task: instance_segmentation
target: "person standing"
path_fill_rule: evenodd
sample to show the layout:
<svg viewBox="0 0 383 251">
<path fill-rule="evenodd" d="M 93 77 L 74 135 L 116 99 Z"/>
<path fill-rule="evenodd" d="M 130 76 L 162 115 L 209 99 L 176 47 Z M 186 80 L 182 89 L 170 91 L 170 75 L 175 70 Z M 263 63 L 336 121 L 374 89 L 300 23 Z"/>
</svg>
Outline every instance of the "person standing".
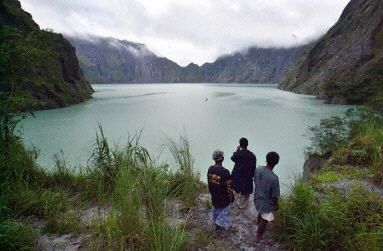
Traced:
<svg viewBox="0 0 383 251">
<path fill-rule="evenodd" d="M 235 163 L 232 172 L 232 176 L 233 188 L 235 193 L 235 197 L 238 198 L 238 207 L 242 209 L 247 207 L 249 199 L 250 194 L 253 193 L 253 181 L 254 173 L 256 166 L 256 157 L 253 152 L 252 152 L 247 149 L 248 145 L 248 140 L 245 138 L 241 138 L 239 141 L 239 146 L 237 147 L 237 151 L 232 154 L 231 160 Z"/>
<path fill-rule="evenodd" d="M 262 242 L 265 244 L 271 244 L 271 240 L 263 240 L 263 236 L 266 230 L 267 223 L 274 220 L 274 213 L 278 208 L 278 199 L 280 195 L 279 177 L 273 172 L 274 167 L 279 163 L 279 155 L 275 152 L 270 152 L 266 155 L 266 159 L 267 165 L 265 166 L 257 167 L 255 173 L 255 179 L 254 202 L 257 213 L 258 228 L 256 236 L 256 242 Z"/>
<path fill-rule="evenodd" d="M 212 216 L 212 221 L 216 226 L 216 230 L 221 230 L 223 229 L 228 230 L 230 226 L 230 215 L 229 204 L 234 201 L 234 195 L 231 186 L 231 176 L 229 171 L 222 166 L 224 158 L 224 152 L 220 150 L 213 151 L 212 159 L 216 162 L 214 165 L 209 167 L 207 175 L 208 184 L 208 188 L 210 193 L 213 207 Z"/>
</svg>

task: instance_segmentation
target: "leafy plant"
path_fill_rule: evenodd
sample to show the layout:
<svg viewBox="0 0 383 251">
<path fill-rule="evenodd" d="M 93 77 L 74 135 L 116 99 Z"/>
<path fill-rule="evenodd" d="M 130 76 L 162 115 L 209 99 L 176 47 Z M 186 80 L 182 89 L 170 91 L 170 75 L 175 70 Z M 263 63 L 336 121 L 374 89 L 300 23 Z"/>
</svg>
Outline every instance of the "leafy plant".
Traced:
<svg viewBox="0 0 383 251">
<path fill-rule="evenodd" d="M 378 198 L 376 194 L 369 192 L 360 187 L 355 187 L 346 195 L 328 192 L 321 194 L 320 198 L 314 197 L 314 190 L 309 184 L 299 181 L 294 186 L 292 190 L 292 194 L 282 200 L 280 205 L 280 209 L 277 213 L 277 220 L 272 229 L 276 237 L 281 241 L 287 244 L 289 248 L 296 250 L 358 250 L 358 247 L 365 251 L 367 247 L 371 250 L 380 250 L 382 246 L 382 240 L 380 239 L 383 222 L 383 202 Z"/>
<path fill-rule="evenodd" d="M 30 227 L 20 222 L 13 220 L 6 220 L 1 222 L 0 223 L 0 246 L 2 250 L 7 251 L 13 251 L 20 250 L 24 251 L 35 250 L 36 240 L 37 242 L 37 233 Z"/>
</svg>

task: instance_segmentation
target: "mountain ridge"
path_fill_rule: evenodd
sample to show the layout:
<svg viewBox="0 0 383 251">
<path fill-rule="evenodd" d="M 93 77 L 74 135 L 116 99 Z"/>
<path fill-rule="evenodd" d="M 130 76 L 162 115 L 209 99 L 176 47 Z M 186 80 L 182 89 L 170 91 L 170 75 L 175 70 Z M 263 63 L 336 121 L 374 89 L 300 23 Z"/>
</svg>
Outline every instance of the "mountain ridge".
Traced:
<svg viewBox="0 0 383 251">
<path fill-rule="evenodd" d="M 193 83 L 206 82 L 213 82 L 230 83 L 234 82 L 243 83 L 254 83 L 277 82 L 280 77 L 287 71 L 288 67 L 294 64 L 299 57 L 311 44 L 293 48 L 268 48 L 268 49 L 252 47 L 245 52 L 237 52 L 232 54 L 219 57 L 216 61 L 198 66 L 197 64 L 191 63 L 183 67 L 165 57 L 159 57 L 147 49 L 145 45 L 109 37 L 105 37 L 91 36 L 84 38 L 66 35 L 67 39 L 76 47 L 76 51 L 82 68 L 88 79 L 94 83 L 142 83 L 189 82 Z M 115 46 L 111 46 L 112 43 L 119 44 L 125 44 L 133 47 L 138 44 L 146 49 L 147 54 L 138 58 L 129 51 L 120 49 Z"/>
</svg>

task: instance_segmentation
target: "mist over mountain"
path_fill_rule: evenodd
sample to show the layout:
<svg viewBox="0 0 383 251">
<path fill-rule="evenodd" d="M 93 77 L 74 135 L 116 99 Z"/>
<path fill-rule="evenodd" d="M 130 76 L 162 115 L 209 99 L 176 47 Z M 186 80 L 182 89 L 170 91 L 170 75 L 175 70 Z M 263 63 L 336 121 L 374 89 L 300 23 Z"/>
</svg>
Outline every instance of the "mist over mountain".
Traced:
<svg viewBox="0 0 383 251">
<path fill-rule="evenodd" d="M 206 63 L 201 66 L 192 63 L 185 67 L 180 66 L 174 62 L 164 57 L 159 57 L 149 50 L 145 45 L 109 37 L 88 36 L 83 38 L 79 37 L 67 36 L 68 39 L 76 49 L 77 54 L 82 68 L 87 79 L 94 83 L 138 83 L 191 82 L 195 83 L 202 82 L 211 82 L 230 83 L 234 82 L 243 83 L 274 83 L 285 74 L 288 68 L 295 64 L 303 52 L 308 49 L 311 45 L 307 45 L 293 48 L 258 48 L 254 47 L 242 52 L 238 52 L 231 55 L 226 55 L 219 58 L 214 63 Z"/>
<path fill-rule="evenodd" d="M 146 83 L 151 82 L 179 82 L 181 67 L 175 63 L 165 58 L 157 57 L 154 53 L 147 49 L 145 45 L 117 39 L 92 36 L 84 38 L 67 37 L 68 39 L 76 49 L 77 54 L 82 68 L 87 79 L 93 83 L 135 83 L 142 82 Z"/>
</svg>

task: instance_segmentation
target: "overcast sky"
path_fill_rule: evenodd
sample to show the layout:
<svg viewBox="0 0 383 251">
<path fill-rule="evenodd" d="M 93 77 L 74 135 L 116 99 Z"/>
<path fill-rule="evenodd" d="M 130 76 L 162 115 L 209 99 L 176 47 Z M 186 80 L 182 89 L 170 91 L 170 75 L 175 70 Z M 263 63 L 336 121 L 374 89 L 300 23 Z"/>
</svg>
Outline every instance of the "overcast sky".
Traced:
<svg viewBox="0 0 383 251">
<path fill-rule="evenodd" d="M 182 65 L 186 65 L 191 62 L 199 64 L 213 61 L 221 55 L 244 49 L 250 46 L 269 47 L 288 47 L 305 43 L 321 36 L 336 22 L 349 0 L 21 0 L 22 7 L 33 15 L 34 20 L 43 28 L 51 28 L 57 32 L 83 35 L 88 33 L 103 36 L 110 36 L 135 42 L 145 43 L 149 49 L 161 56 L 165 56 Z"/>
</svg>

